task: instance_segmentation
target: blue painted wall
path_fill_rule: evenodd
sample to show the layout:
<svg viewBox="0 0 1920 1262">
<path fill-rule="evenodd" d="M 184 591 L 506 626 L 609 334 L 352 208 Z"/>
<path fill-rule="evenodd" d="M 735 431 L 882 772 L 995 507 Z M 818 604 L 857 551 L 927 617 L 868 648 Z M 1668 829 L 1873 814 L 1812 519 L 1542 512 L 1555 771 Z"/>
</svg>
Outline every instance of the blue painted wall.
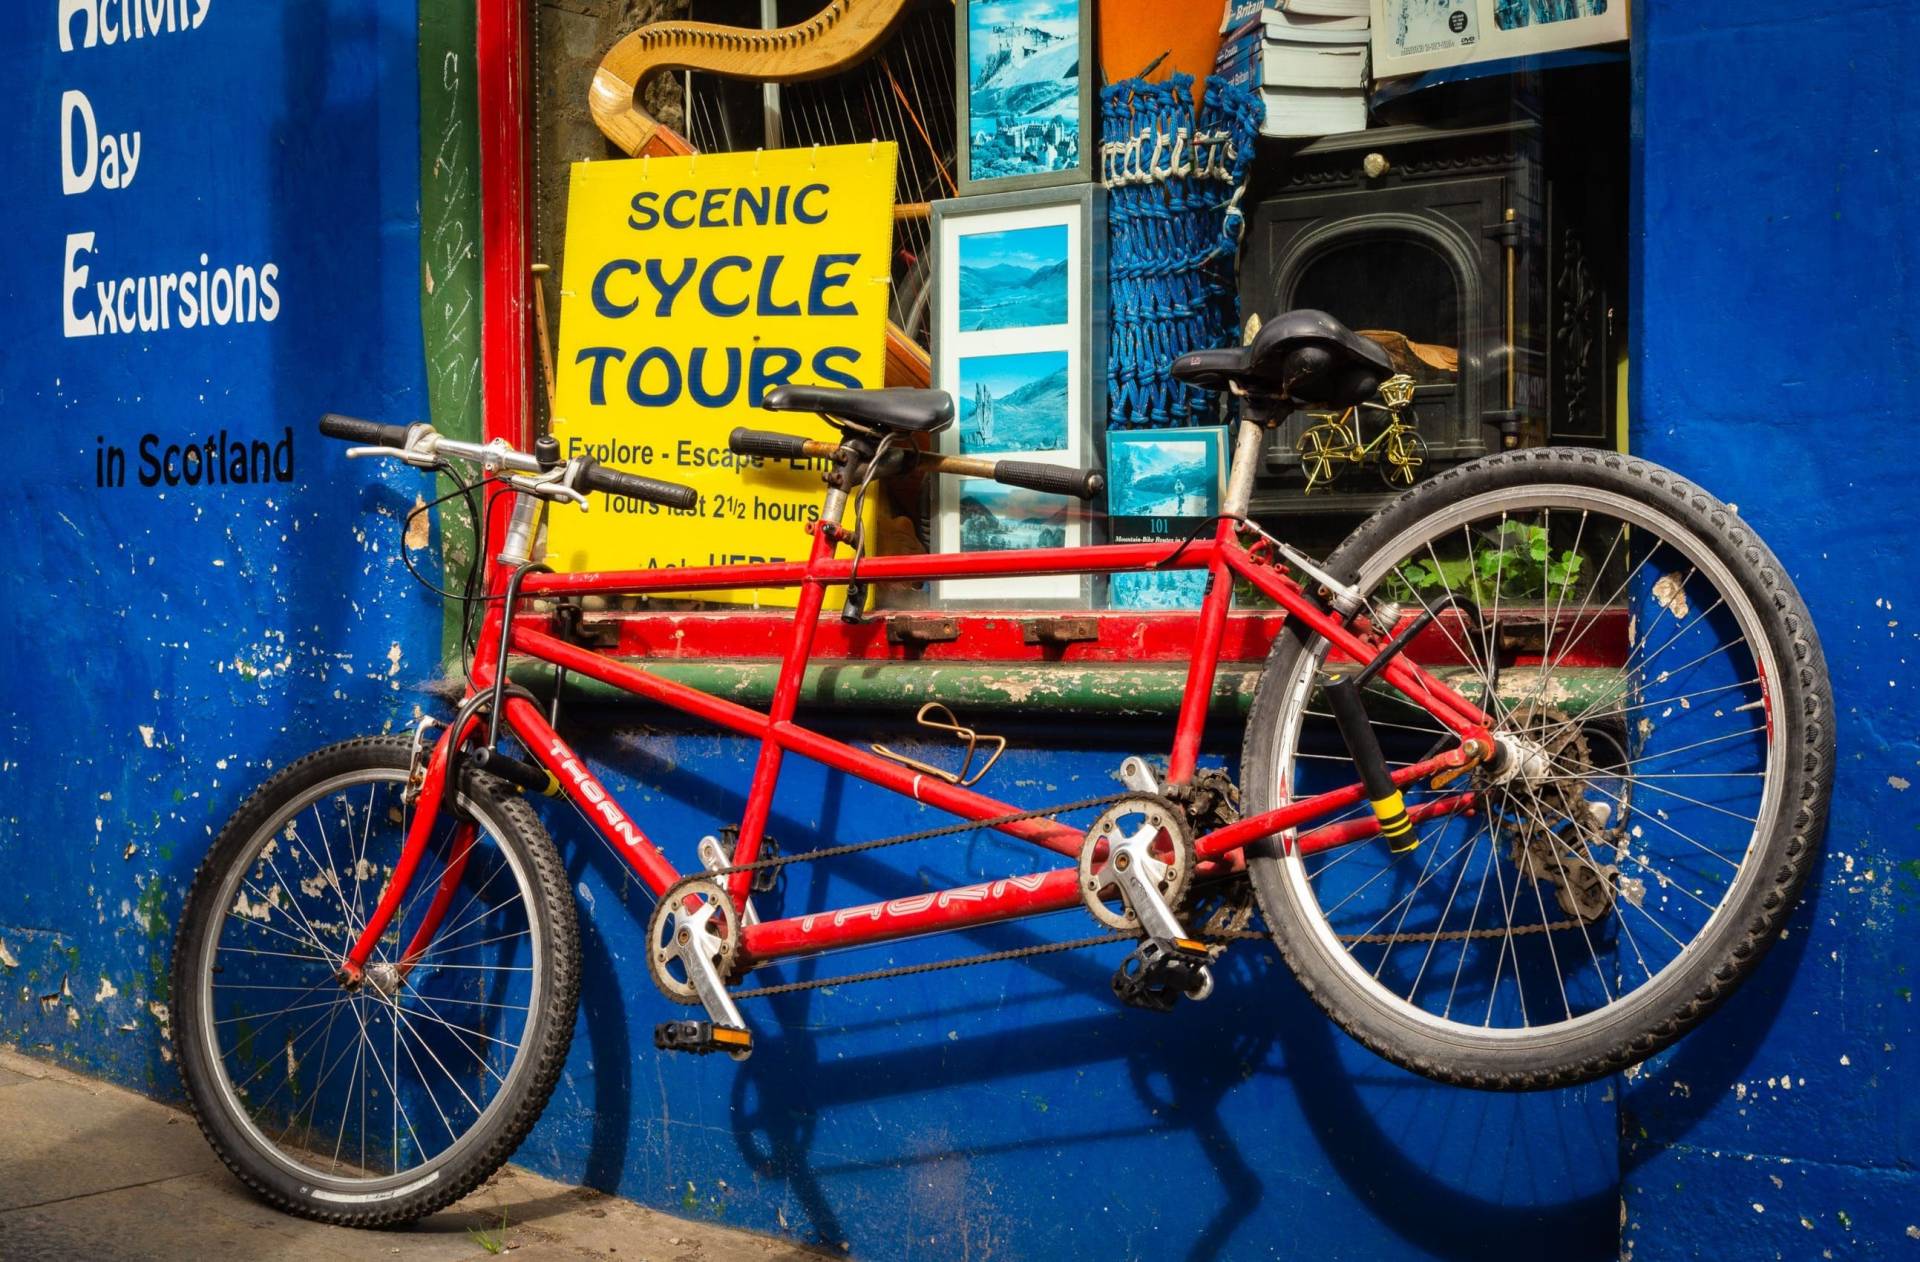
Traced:
<svg viewBox="0 0 1920 1262">
<path fill-rule="evenodd" d="M 1252 944 L 1230 954 L 1216 996 L 1174 1018 L 1120 1007 L 1107 982 L 1122 953 L 1116 946 L 875 984 L 748 1001 L 743 1007 L 760 1043 L 750 1062 L 660 1057 L 650 1049 L 653 1024 L 679 1014 L 643 981 L 646 898 L 584 822 L 551 816 L 584 905 L 584 1012 L 568 1074 L 518 1160 L 667 1208 L 838 1245 L 865 1259 L 1040 1258 L 1482 1257 L 1507 1246 L 1577 1259 L 1612 1257 L 1618 1218 L 1613 1084 L 1525 1097 L 1470 1094 L 1439 1087 L 1382 1063 L 1341 1036 L 1302 995 L 1271 948 Z M 597 763 L 628 770 L 607 780 L 678 860 L 702 834 L 739 818 L 754 746 L 737 739 L 582 721 L 575 743 Z M 1041 851 L 974 832 L 839 861 L 812 877 L 798 866 L 776 906 L 792 915 L 1041 869 Z M 1129 752 L 1165 752 L 1172 723 L 1106 731 L 1029 729 L 993 774 L 1003 794 L 1037 804 L 1116 792 L 1116 769 Z M 794 761 L 770 831 L 790 851 L 881 836 L 942 823 L 902 808 L 904 800 Z M 812 978 L 1088 935 L 1090 922 L 1078 912 L 1037 922 L 835 955 L 770 971 L 769 980 Z M 872 739 L 872 727 L 842 720 L 843 739 Z"/>
<path fill-rule="evenodd" d="M 1903 5 L 1819 5 L 1750 0 L 1738 6 L 1636 5 L 1638 202 L 1632 446 L 1696 476 L 1757 526 L 1801 587 L 1823 637 L 1837 699 L 1838 777 L 1824 863 L 1784 941 L 1762 971 L 1711 1024 L 1625 1086 L 1623 1163 L 1624 1243 L 1640 1258 L 1894 1256 L 1920 1248 L 1920 1109 L 1911 1086 L 1920 1075 L 1911 944 L 1920 897 L 1920 837 L 1913 822 L 1920 755 L 1912 713 L 1917 621 L 1913 572 L 1912 391 L 1920 366 L 1913 335 L 1918 211 L 1908 164 L 1920 151 L 1920 121 L 1909 92 L 1920 14 Z"/>
<path fill-rule="evenodd" d="M 418 478 L 353 467 L 311 430 L 322 409 L 406 420 L 425 411 L 419 308 L 417 33 L 413 4 L 350 0 L 287 4 L 193 0 L 185 27 L 130 34 L 117 23 L 141 5 L 109 5 L 113 37 L 76 15 L 63 52 L 55 0 L 0 6 L 0 95 L 11 107 L 4 138 L 8 193 L 1 201 L 0 394 L 10 475 L 0 537 L 14 673 L 0 709 L 0 1038 L 168 1095 L 179 1089 L 162 1055 L 169 934 L 187 881 L 215 829 L 266 772 L 318 744 L 407 717 L 437 664 L 438 612 L 399 571 L 399 513 L 412 504 Z M 143 436 L 164 469 L 167 450 L 218 438 L 279 444 L 292 426 L 290 482 L 141 486 Z M 63 127 L 83 147 L 86 127 L 61 105 L 70 90 L 86 96 L 98 134 L 140 133 L 132 182 L 66 193 Z M 253 269 L 251 319 L 235 320 L 227 289 L 238 267 Z M 110 444 L 126 451 L 124 486 L 99 486 L 96 454 Z M 133 321 L 132 331 L 104 332 L 98 286 L 108 284 Z M 203 285 L 227 320 L 200 320 Z M 94 331 L 69 337 L 68 317 Z"/>
<path fill-rule="evenodd" d="M 1828 13 L 1751 0 L 1736 20 L 1652 7 L 1638 14 L 1634 445 L 1741 504 L 1803 584 L 1824 633 L 1840 699 L 1842 779 L 1824 875 L 1767 968 L 1708 1029 L 1633 1078 L 1540 1097 L 1491 1097 L 1430 1086 L 1355 1049 L 1306 1003 L 1269 951 L 1237 950 L 1217 998 L 1176 1020 L 1117 1008 L 1105 995 L 1113 948 L 896 984 L 750 1002 L 762 1046 L 748 1065 L 658 1058 L 650 1030 L 672 1011 L 641 978 L 642 896 L 578 820 L 553 818 L 584 904 L 587 995 L 569 1072 L 521 1160 L 667 1207 L 847 1247 L 859 1257 L 1477 1258 L 1508 1250 L 1569 1257 L 1814 1256 L 1912 1247 L 1916 1121 L 1911 976 L 1895 942 L 1920 888 L 1907 787 L 1920 754 L 1901 707 L 1909 685 L 1903 398 L 1913 374 L 1911 199 L 1901 175 L 1914 124 L 1898 89 L 1920 21 L 1897 7 Z M 6 139 L 17 190 L 0 210 L 11 266 L 0 274 L 0 396 L 33 469 L 0 522 L 15 565 L 5 582 L 19 642 L 60 659 L 0 703 L 0 1037 L 169 1096 L 178 1088 L 160 1054 L 166 941 L 183 886 L 211 832 L 267 769 L 321 742 L 408 717 L 436 663 L 438 614 L 398 573 L 397 517 L 420 487 L 414 477 L 346 464 L 305 430 L 325 406 L 401 420 L 422 412 L 413 10 L 355 0 L 293 6 L 212 0 L 200 28 L 62 54 L 51 0 L 0 14 L 0 88 L 24 113 Z M 81 338 L 63 337 L 65 243 L 93 231 L 92 280 L 273 261 L 281 306 L 272 321 Z M 580 742 L 684 862 L 697 836 L 737 817 L 751 752 L 739 741 L 585 717 Z M 891 852 L 783 890 L 787 911 L 1003 874 L 1032 856 L 976 835 Z M 1165 747 L 1166 727 L 1025 731 L 998 782 L 1025 801 L 1107 792 L 1123 755 Z M 274 439 L 294 425 L 295 479 L 262 487 L 137 487 L 143 434 Z M 773 828 L 790 847 L 858 839 L 923 825 L 867 788 L 797 766 Z M 60 94 L 86 91 L 102 129 L 142 131 L 142 162 L 130 188 L 61 192 Z M 792 968 L 835 971 L 932 958 L 954 943 L 913 943 Z M 982 933 L 963 947 L 988 949 L 1086 932 L 1072 917 Z M 96 487 L 95 438 L 135 448 L 126 488 Z"/>
</svg>

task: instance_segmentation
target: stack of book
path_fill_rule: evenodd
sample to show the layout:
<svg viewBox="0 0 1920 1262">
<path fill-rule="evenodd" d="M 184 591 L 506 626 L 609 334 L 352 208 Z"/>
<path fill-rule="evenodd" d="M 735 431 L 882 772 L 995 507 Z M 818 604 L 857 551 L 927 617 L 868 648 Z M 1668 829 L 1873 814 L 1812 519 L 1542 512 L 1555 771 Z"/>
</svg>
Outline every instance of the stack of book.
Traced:
<svg viewBox="0 0 1920 1262">
<path fill-rule="evenodd" d="M 1215 76 L 1236 86 L 1257 89 L 1261 86 L 1264 0 L 1226 0 L 1221 27 L 1222 39 L 1214 67 Z"/>
<path fill-rule="evenodd" d="M 1370 85 L 1370 29 L 1368 0 L 1268 0 L 1262 12 L 1261 88 L 1267 114 L 1262 134 L 1279 137 L 1307 137 L 1361 130 L 1367 126 L 1367 98 Z"/>
</svg>

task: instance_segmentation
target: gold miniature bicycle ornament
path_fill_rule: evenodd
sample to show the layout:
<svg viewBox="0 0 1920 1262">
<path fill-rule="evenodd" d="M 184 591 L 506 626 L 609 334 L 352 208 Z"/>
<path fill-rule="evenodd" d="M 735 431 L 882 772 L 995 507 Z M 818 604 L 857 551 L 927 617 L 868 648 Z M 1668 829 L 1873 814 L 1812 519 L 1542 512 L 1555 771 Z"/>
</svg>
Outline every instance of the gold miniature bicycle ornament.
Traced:
<svg viewBox="0 0 1920 1262">
<path fill-rule="evenodd" d="M 1412 377 L 1398 373 L 1379 386 L 1380 403 L 1364 402 L 1341 413 L 1325 412 L 1308 413 L 1317 420 L 1300 434 L 1295 446 L 1309 494 L 1331 485 L 1347 465 L 1374 464 L 1385 482 L 1392 487 L 1410 487 L 1419 479 L 1427 449 L 1415 426 L 1405 418 L 1416 387 Z M 1358 416 L 1361 409 L 1387 413 L 1388 423 L 1370 442 L 1361 442 Z"/>
</svg>

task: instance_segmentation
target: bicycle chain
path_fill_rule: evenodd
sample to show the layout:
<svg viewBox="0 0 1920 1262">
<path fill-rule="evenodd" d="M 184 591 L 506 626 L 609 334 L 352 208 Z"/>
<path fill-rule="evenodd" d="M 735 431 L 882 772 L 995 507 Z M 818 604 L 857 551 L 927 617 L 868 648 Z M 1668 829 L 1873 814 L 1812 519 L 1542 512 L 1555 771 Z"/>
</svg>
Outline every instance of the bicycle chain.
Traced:
<svg viewBox="0 0 1920 1262">
<path fill-rule="evenodd" d="M 969 820 L 910 833 L 710 869 L 682 877 L 661 897 L 670 898 L 679 888 L 698 880 L 711 880 L 745 872 L 773 871 L 788 865 L 880 849 L 943 836 L 1112 805 L 1125 798 L 1142 796 L 1129 791 L 1081 801 L 980 820 Z M 1054 943 L 1044 943 L 962 957 L 729 991 L 735 999 L 749 999 L 875 981 L 1067 952 L 1123 941 L 1137 940 L 1141 935 L 1115 932 Z M 1569 921 L 1496 929 L 1458 930 L 1435 934 L 1405 933 L 1338 935 L 1340 942 L 1352 944 L 1390 944 L 1408 941 L 1452 941 L 1556 931 L 1576 927 L 1577 921 Z M 1263 930 L 1244 929 L 1202 930 L 1197 936 L 1219 943 L 1267 937 Z"/>
</svg>

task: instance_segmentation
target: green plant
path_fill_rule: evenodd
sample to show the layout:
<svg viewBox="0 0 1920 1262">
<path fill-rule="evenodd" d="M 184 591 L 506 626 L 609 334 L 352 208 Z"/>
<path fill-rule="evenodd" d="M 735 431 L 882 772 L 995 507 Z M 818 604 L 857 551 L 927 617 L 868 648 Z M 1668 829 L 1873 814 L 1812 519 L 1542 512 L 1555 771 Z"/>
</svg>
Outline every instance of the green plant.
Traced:
<svg viewBox="0 0 1920 1262">
<path fill-rule="evenodd" d="M 1486 547 L 1471 546 L 1462 557 L 1431 557 L 1399 565 L 1387 582 L 1388 598 L 1400 600 L 1414 599 L 1418 592 L 1436 590 L 1464 595 L 1481 606 L 1494 600 L 1561 599 L 1576 586 L 1587 567 L 1586 557 L 1570 549 L 1562 549 L 1556 554 L 1544 526 L 1509 520 L 1503 522 Z"/>
<path fill-rule="evenodd" d="M 490 1255 L 501 1255 L 507 1250 L 506 1237 L 508 1223 L 507 1212 L 503 1207 L 498 1232 L 487 1231 L 476 1227 L 468 1229 L 468 1233 L 477 1245 Z"/>
</svg>

